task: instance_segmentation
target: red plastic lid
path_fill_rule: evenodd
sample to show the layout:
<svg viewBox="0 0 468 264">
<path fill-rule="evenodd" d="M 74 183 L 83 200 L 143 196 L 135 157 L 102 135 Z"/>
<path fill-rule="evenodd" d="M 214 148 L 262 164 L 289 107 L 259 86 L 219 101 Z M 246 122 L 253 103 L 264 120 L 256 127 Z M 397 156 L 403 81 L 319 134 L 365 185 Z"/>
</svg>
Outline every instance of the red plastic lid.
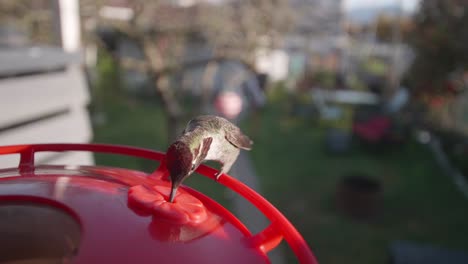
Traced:
<svg viewBox="0 0 468 264">
<path fill-rule="evenodd" d="M 50 207 L 73 218 L 80 227 L 81 237 L 67 244 L 79 244 L 73 252 L 72 263 L 268 263 L 267 252 L 275 248 L 284 237 L 295 253 L 301 263 L 318 263 L 302 237 L 283 215 L 262 197 L 246 186 L 229 176 L 222 176 L 219 182 L 235 191 L 250 201 L 270 219 L 271 224 L 258 234 L 252 235 L 246 227 L 226 209 L 206 196 L 182 185 L 174 203 L 168 203 L 167 198 L 170 188 L 166 170 L 163 162 L 156 172 L 150 175 L 141 172 L 124 169 L 84 166 L 69 170 L 64 166 L 34 166 L 34 153 L 41 151 L 89 151 L 128 155 L 162 161 L 165 156 L 161 153 L 143 149 L 108 145 L 65 144 L 44 144 L 0 147 L 0 154 L 20 153 L 21 157 L 18 168 L 0 169 L 0 216 L 3 210 L 19 210 L 17 205 L 29 205 L 21 208 L 41 208 Z M 198 168 L 197 172 L 208 177 L 214 178 L 215 170 L 203 165 Z M 56 222 L 69 223 L 60 216 Z M 37 248 L 28 251 L 37 253 Z M 31 257 L 38 258 L 37 254 Z"/>
</svg>

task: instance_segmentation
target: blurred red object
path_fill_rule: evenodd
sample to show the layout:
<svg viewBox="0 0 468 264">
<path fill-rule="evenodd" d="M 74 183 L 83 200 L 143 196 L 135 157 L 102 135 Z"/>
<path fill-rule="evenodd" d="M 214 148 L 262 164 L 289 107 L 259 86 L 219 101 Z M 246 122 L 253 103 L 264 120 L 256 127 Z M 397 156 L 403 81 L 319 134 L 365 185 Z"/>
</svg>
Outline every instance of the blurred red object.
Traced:
<svg viewBox="0 0 468 264">
<path fill-rule="evenodd" d="M 215 100 L 215 107 L 218 112 L 223 116 L 229 119 L 234 119 L 241 113 L 243 104 L 242 99 L 237 93 L 230 91 L 226 91 L 217 96 Z"/>
<path fill-rule="evenodd" d="M 356 135 L 368 142 L 375 143 L 381 140 L 388 132 L 390 128 L 391 124 L 390 119 L 384 116 L 377 116 L 367 121 L 354 124 L 353 126 L 353 130 Z"/>
</svg>

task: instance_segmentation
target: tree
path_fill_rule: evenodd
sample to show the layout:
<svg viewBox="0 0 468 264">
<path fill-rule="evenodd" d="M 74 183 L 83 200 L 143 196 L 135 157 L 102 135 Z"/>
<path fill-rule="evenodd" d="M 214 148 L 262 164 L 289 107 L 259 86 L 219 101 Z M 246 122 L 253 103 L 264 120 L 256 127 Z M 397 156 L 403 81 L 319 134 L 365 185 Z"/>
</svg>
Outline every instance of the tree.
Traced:
<svg viewBox="0 0 468 264">
<path fill-rule="evenodd" d="M 131 8 L 135 14 L 128 23 L 116 22 L 110 23 L 121 32 L 138 43 L 144 54 L 144 62 L 123 58 L 115 58 L 125 67 L 140 70 L 149 74 L 163 103 L 167 118 L 170 137 L 174 137 L 185 123 L 184 118 L 187 112 L 175 94 L 177 87 L 172 87 L 171 77 L 186 68 L 208 63 L 203 76 L 203 80 L 209 80 L 217 61 L 227 58 L 240 61 L 253 70 L 255 52 L 260 45 L 272 47 L 278 43 L 281 36 L 288 28 L 290 15 L 286 0 L 227 1 L 222 4 L 210 4 L 203 1 L 194 1 L 194 5 L 182 7 L 163 1 L 139 0 L 126 2 L 126 6 Z M 184 61 L 184 53 L 189 45 L 197 42 L 209 46 L 212 52 L 210 56 L 193 61 Z M 107 1 L 93 1 L 88 0 L 83 2 L 92 5 L 99 5 L 93 10 L 98 10 Z M 97 24 L 103 24 L 102 19 L 95 19 Z M 81 6 L 84 11 L 94 9 Z M 204 85 L 210 85 L 208 81 Z"/>
<path fill-rule="evenodd" d="M 395 27 L 398 27 L 398 31 L 399 31 L 403 40 L 406 40 L 412 33 L 412 22 L 410 18 L 404 17 L 399 17 L 391 16 L 384 14 L 380 14 L 375 22 L 374 28 L 376 26 L 376 36 L 379 41 L 384 42 L 390 42 L 394 41 L 395 33 Z"/>
<path fill-rule="evenodd" d="M 18 33 L 24 34 L 26 39 L 25 42 L 31 42 L 35 44 L 60 44 L 59 30 L 57 27 L 57 20 L 58 18 L 54 12 L 57 6 L 53 1 L 41 0 L 32 1 L 24 0 L 2 0 L 0 6 L 0 27 L 5 27 L 6 30 L 12 29 Z"/>
<path fill-rule="evenodd" d="M 468 67 L 468 2 L 461 0 L 426 0 L 421 3 L 420 8 L 414 18 L 415 27 L 413 33 L 409 41 L 415 52 L 416 56 L 415 60 L 407 76 L 410 86 L 416 93 L 429 94 L 439 94 L 447 92 L 446 85 L 447 80 L 450 74 L 457 71 L 464 72 Z"/>
<path fill-rule="evenodd" d="M 468 33 L 468 2 L 461 0 L 426 0 L 421 3 L 418 13 L 414 17 L 414 30 L 409 41 L 413 48 L 416 57 L 406 77 L 408 86 L 415 96 L 415 105 L 419 103 L 423 121 L 428 125 L 439 129 L 457 131 L 467 133 L 466 116 L 467 103 L 466 99 L 467 93 L 463 91 L 467 88 L 466 78 L 468 71 Z"/>
</svg>

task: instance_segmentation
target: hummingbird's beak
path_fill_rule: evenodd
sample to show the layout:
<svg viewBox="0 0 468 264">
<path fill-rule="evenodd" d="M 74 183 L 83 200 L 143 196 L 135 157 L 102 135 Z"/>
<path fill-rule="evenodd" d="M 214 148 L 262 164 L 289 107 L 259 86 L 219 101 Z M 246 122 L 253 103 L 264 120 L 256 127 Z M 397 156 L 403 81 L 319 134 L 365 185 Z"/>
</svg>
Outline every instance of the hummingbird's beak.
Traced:
<svg viewBox="0 0 468 264">
<path fill-rule="evenodd" d="M 174 184 L 172 181 L 172 185 L 170 195 L 169 202 L 173 203 L 175 197 L 177 192 L 178 186 L 178 184 Z"/>
</svg>

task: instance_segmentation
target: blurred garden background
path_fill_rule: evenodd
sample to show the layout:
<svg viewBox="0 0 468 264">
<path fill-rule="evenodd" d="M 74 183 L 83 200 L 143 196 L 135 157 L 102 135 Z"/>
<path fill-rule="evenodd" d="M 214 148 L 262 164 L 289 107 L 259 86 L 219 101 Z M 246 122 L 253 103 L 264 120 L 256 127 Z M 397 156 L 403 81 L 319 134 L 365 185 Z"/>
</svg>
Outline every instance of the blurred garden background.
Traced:
<svg viewBox="0 0 468 264">
<path fill-rule="evenodd" d="M 88 108 L 93 130 L 92 142 L 128 145 L 164 151 L 193 116 L 206 113 L 221 115 L 238 124 L 255 143 L 248 155 L 250 173 L 257 183 L 253 187 L 281 211 L 294 224 L 313 250 L 320 263 L 416 263 L 417 256 L 456 256 L 453 263 L 463 263 L 468 253 L 468 92 L 468 5 L 465 1 L 449 0 L 393 1 L 319 0 L 237 1 L 193 0 L 163 1 L 79 0 L 83 63 L 91 100 Z M 5 1 L 0 6 L 5 36 L 26 36 L 35 43 L 55 46 L 54 37 L 41 32 L 54 24 L 48 20 L 49 2 L 40 0 L 34 15 L 21 16 L 29 11 L 29 1 Z M 197 175 L 188 179 L 185 184 L 206 194 L 238 214 L 233 195 L 211 180 Z M 104 155 L 94 155 L 96 164 L 152 172 L 158 165 L 151 162 Z M 276 263 L 295 263 L 295 257 L 283 241 Z"/>
</svg>

